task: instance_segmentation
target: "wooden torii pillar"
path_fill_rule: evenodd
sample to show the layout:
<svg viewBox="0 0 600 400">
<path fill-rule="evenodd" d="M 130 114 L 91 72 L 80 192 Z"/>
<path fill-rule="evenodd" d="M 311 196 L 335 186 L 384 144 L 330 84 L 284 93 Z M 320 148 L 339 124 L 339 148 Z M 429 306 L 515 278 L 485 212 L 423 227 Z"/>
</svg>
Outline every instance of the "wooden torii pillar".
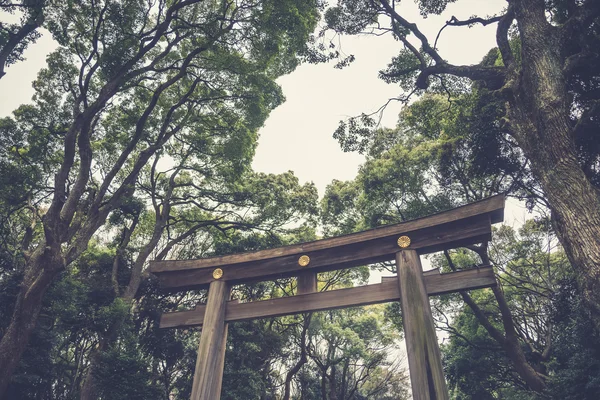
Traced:
<svg viewBox="0 0 600 400">
<path fill-rule="evenodd" d="M 214 400 L 220 398 L 227 334 L 227 323 L 237 321 L 396 301 L 401 304 L 413 398 L 417 400 L 447 400 L 448 395 L 428 296 L 494 286 L 496 282 L 491 265 L 450 273 L 422 272 L 420 255 L 484 242 L 491 240 L 491 224 L 503 221 L 504 197 L 500 195 L 423 218 L 347 235 L 273 249 L 195 260 L 155 261 L 151 263 L 151 272 L 157 276 L 163 288 L 173 291 L 208 288 L 207 304 L 197 306 L 194 310 L 165 313 L 161 316 L 160 328 L 175 328 L 202 325 L 202 330 L 193 384 L 192 400 Z M 384 277 L 381 283 L 345 289 L 317 292 L 316 273 L 330 271 L 396 259 L 397 277 Z M 294 276 L 298 278 L 298 295 L 245 303 L 229 300 L 231 285 L 256 282 Z"/>
</svg>

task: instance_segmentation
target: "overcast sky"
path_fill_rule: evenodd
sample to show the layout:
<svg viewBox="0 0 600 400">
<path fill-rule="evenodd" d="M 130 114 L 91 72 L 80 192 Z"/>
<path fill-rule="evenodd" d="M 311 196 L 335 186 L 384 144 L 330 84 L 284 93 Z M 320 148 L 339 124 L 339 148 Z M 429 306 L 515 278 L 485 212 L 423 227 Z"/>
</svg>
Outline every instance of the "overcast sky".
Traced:
<svg viewBox="0 0 600 400">
<path fill-rule="evenodd" d="M 273 111 L 262 130 L 257 153 L 253 164 L 256 170 L 270 172 L 294 171 L 301 181 L 313 181 L 317 186 L 321 195 L 326 185 L 333 179 L 348 180 L 354 177 L 363 158 L 355 153 L 343 153 L 332 135 L 341 119 L 376 110 L 388 99 L 402 95 L 397 85 L 385 83 L 378 79 L 378 71 L 384 68 L 403 46 L 389 35 L 382 37 L 369 36 L 340 38 L 344 53 L 356 55 L 356 61 L 343 70 L 334 69 L 332 64 L 312 65 L 303 65 L 291 74 L 278 79 L 287 100 L 283 105 Z M 476 64 L 495 44 L 495 25 L 470 27 L 449 27 L 444 30 L 438 44 L 441 55 L 450 62 L 457 64 Z M 506 2 L 502 0 L 463 0 L 450 6 L 443 15 L 422 19 L 414 2 L 406 0 L 401 7 L 402 15 L 417 23 L 420 28 L 433 42 L 438 31 L 453 15 L 460 19 L 466 19 L 474 14 L 485 16 L 500 12 Z M 383 122 L 385 126 L 394 127 L 401 104 L 395 102 L 387 109 Z"/>
<path fill-rule="evenodd" d="M 373 112 L 388 100 L 402 95 L 397 85 L 387 84 L 378 79 L 378 71 L 384 68 L 401 48 L 401 44 L 390 37 L 361 36 L 340 38 L 344 53 L 356 55 L 356 61 L 342 70 L 334 69 L 332 64 L 299 66 L 293 73 L 278 80 L 287 99 L 283 105 L 273 111 L 262 130 L 253 166 L 256 171 L 280 173 L 291 169 L 302 182 L 313 181 L 322 197 L 326 186 L 334 179 L 350 180 L 355 177 L 359 166 L 365 160 L 358 153 L 343 153 L 332 135 L 340 120 L 366 112 Z M 472 27 L 449 27 L 444 30 L 438 42 L 439 53 L 453 64 L 477 64 L 495 44 L 495 24 L 484 27 L 480 25 Z M 404 1 L 401 7 L 402 15 L 418 25 L 432 43 L 441 27 L 453 16 L 463 20 L 475 15 L 484 17 L 502 12 L 506 0 L 462 0 L 449 6 L 441 16 L 435 16 L 424 19 L 420 16 L 416 4 L 411 1 Z M 530 216 L 522 205 L 509 200 L 505 214 L 505 222 L 518 225 Z M 382 124 L 388 128 L 395 125 L 401 105 L 394 101 L 386 110 Z"/>
<path fill-rule="evenodd" d="M 356 61 L 343 70 L 334 69 L 332 64 L 304 65 L 292 73 L 279 79 L 287 101 L 273 112 L 260 132 L 260 139 L 253 165 L 256 171 L 278 173 L 290 170 L 295 172 L 301 182 L 314 182 L 322 196 L 326 186 L 332 179 L 349 180 L 354 178 L 363 157 L 355 153 L 343 153 L 332 135 L 340 120 L 349 117 L 376 110 L 388 99 L 402 95 L 396 85 L 389 85 L 378 79 L 378 71 L 386 66 L 401 48 L 401 44 L 390 37 L 341 37 L 341 46 L 344 53 L 356 55 Z M 6 76 L 0 80 L 0 116 L 8 115 L 19 105 L 30 101 L 33 91 L 31 84 L 37 73 L 45 64 L 45 56 L 57 47 L 47 33 L 25 52 L 26 60 L 8 68 Z M 476 64 L 495 44 L 495 24 L 487 26 L 461 27 L 447 27 L 437 43 L 442 56 L 453 64 Z M 425 19 L 421 18 L 414 1 L 404 1 L 400 9 L 403 15 L 413 22 L 433 41 L 440 28 L 453 16 L 463 20 L 475 15 L 484 17 L 501 12 L 506 0 L 462 0 L 457 3 L 451 4 L 443 14 Z M 384 114 L 383 126 L 394 127 L 400 108 L 400 103 L 392 103 Z M 507 213 L 507 221 L 524 220 L 526 214 L 523 208 L 512 204 Z"/>
</svg>

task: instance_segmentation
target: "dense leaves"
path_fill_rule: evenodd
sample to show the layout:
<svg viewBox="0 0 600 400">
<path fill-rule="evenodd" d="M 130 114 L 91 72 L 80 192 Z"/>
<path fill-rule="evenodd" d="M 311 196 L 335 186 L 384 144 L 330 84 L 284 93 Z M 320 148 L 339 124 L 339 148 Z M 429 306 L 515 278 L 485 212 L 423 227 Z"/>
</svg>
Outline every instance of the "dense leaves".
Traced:
<svg viewBox="0 0 600 400">
<path fill-rule="evenodd" d="M 400 85 L 397 99 L 407 103 L 414 94 L 445 93 L 450 98 L 465 90 L 465 82 L 488 91 L 494 108 L 481 110 L 495 115 L 493 122 L 496 126 L 474 143 L 475 149 L 503 151 L 501 139 L 510 138 L 511 146 L 521 152 L 529 167 L 531 178 L 539 188 L 531 197 L 541 197 L 552 211 L 552 222 L 566 253 L 574 267 L 588 307 L 600 331 L 600 305 L 598 273 L 600 262 L 600 201 L 597 176 L 600 157 L 598 150 L 598 95 L 599 35 L 600 9 L 597 1 L 563 1 L 517 0 L 508 2 L 505 9 L 492 16 L 475 15 L 462 19 L 450 15 L 436 37 L 429 37 L 408 17 L 404 3 L 386 0 L 339 0 L 328 14 L 336 16 L 328 20 L 330 29 L 340 34 L 390 34 L 399 42 L 398 54 L 379 75 L 384 81 Z M 439 37 L 446 29 L 457 29 L 475 25 L 495 25 L 496 47 L 477 65 L 456 65 L 445 59 L 437 46 Z M 351 150 L 362 145 L 361 137 L 370 136 L 377 125 L 376 116 L 364 114 L 341 122 L 334 135 L 340 139 L 344 150 Z M 451 1 L 417 1 L 423 17 L 442 13 Z M 578 196 L 567 196 L 569 190 L 576 192 Z M 493 135 L 500 127 L 505 134 Z M 491 166 L 501 160 L 494 157 Z"/>
</svg>

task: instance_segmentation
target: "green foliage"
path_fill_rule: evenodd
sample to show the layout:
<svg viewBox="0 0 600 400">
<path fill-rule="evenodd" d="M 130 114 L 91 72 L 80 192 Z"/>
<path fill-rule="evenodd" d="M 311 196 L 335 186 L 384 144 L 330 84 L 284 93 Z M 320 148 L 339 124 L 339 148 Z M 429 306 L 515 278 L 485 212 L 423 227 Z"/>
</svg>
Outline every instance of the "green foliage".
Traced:
<svg viewBox="0 0 600 400">
<path fill-rule="evenodd" d="M 354 308 L 313 314 L 308 333 L 309 337 L 308 353 L 317 368 L 315 374 L 324 380 L 321 387 L 327 387 L 328 398 L 335 395 L 339 398 L 360 399 L 382 399 L 393 398 L 400 399 L 407 398 L 407 385 L 405 372 L 400 367 L 398 341 L 399 337 L 397 329 L 384 317 L 384 306 L 370 306 L 359 309 Z"/>
<path fill-rule="evenodd" d="M 497 341 L 492 338 L 469 307 L 463 305 L 452 323 L 450 342 L 443 347 L 444 362 L 451 391 L 455 399 L 479 399 L 503 397 L 512 399 L 565 398 L 595 398 L 597 394 L 598 363 L 595 351 L 597 338 L 593 331 L 591 320 L 586 316 L 572 279 L 573 272 L 563 252 L 557 248 L 547 220 L 537 220 L 529 220 L 517 231 L 505 225 L 495 231 L 490 251 L 490 257 L 498 268 L 499 280 L 519 336 L 521 345 L 530 365 L 546 376 L 548 388 L 548 394 L 536 394 L 529 391 L 515 372 L 509 358 Z M 503 320 L 492 293 L 487 290 L 470 294 L 497 330 L 504 331 Z M 473 262 L 467 253 L 455 253 L 452 258 L 457 267 L 466 266 Z M 435 264 L 447 268 L 444 259 L 438 258 Z"/>
<path fill-rule="evenodd" d="M 528 176 L 522 169 L 523 160 L 519 152 L 505 142 L 502 131 L 487 129 L 493 124 L 494 107 L 499 107 L 497 102 L 489 103 L 484 94 L 473 93 L 452 99 L 451 103 L 444 97 L 436 95 L 425 96 L 402 111 L 396 129 L 380 129 L 373 134 L 367 133 L 349 132 L 341 139 L 342 145 L 365 154 L 368 158 L 353 182 L 333 182 L 328 187 L 322 202 L 324 223 L 327 229 L 334 229 L 342 233 L 415 218 L 452 207 L 465 202 L 502 192 L 521 194 L 520 189 L 529 183 Z"/>
<path fill-rule="evenodd" d="M 444 11 L 448 4 L 456 2 L 456 0 L 419 0 L 417 2 L 422 15 L 426 16 L 429 14 L 435 14 L 439 15 Z"/>
<path fill-rule="evenodd" d="M 293 235 L 313 238 L 317 193 L 313 184 L 301 185 L 292 172 L 279 175 L 254 173 L 250 167 L 260 129 L 270 111 L 285 100 L 275 78 L 293 70 L 307 53 L 307 45 L 319 17 L 320 1 L 257 0 L 243 3 L 204 1 L 105 1 L 58 1 L 46 10 L 45 25 L 59 45 L 34 83 L 33 104 L 22 106 L 0 121 L 1 247 L 0 284 L 8 289 L 2 293 L 2 330 L 9 322 L 24 270 L 51 268 L 47 265 L 28 265 L 27 260 L 37 246 L 44 246 L 53 234 L 68 267 L 47 293 L 42 314 L 52 322 L 46 340 L 34 332 L 37 341 L 26 354 L 11 389 L 15 398 L 76 398 L 89 369 L 94 371 L 100 398 L 155 398 L 169 396 L 189 397 L 189 380 L 195 361 L 198 337 L 192 332 L 159 332 L 157 325 L 160 311 L 193 307 L 203 296 L 203 292 L 174 297 L 161 294 L 142 272 L 149 257 L 188 258 L 237 251 L 294 240 Z M 62 208 L 68 196 L 74 204 L 72 219 L 60 213 L 60 229 L 51 220 L 50 203 Z M 252 379 L 258 391 L 265 389 L 255 375 L 257 365 L 248 365 L 241 389 Z M 36 349 L 44 358 L 35 371 L 32 362 Z"/>
<path fill-rule="evenodd" d="M 600 397 L 600 338 L 584 306 L 576 284 L 573 279 L 560 281 L 560 287 L 554 297 L 552 315 L 556 333 L 554 340 L 554 357 L 551 367 L 554 372 L 550 381 L 550 392 L 555 399 L 573 400 L 577 399 L 588 400 Z"/>
<path fill-rule="evenodd" d="M 465 339 L 453 337 L 447 345 L 442 346 L 444 367 L 452 397 L 457 400 L 480 399 L 493 399 L 506 394 L 506 392 L 513 391 L 514 383 L 514 373 L 510 367 L 510 362 L 499 346 L 489 335 L 472 313 L 468 307 L 463 306 L 453 322 L 453 326 Z M 478 295 L 478 303 L 493 304 L 493 300 L 487 294 L 483 299 Z"/>
<path fill-rule="evenodd" d="M 396 129 L 362 130 L 361 126 L 345 131 L 339 138 L 344 148 L 366 154 L 366 161 L 355 180 L 347 182 L 334 181 L 327 189 L 322 205 L 322 219 L 327 233 L 338 234 L 418 217 L 491 195 L 503 192 L 529 201 L 528 205 L 533 206 L 539 199 L 539 190 L 518 147 L 513 143 L 504 126 L 498 122 L 505 113 L 504 106 L 494 93 L 483 87 L 476 87 L 450 98 L 432 94 L 426 95 L 403 110 Z M 572 270 L 553 233 L 549 218 L 539 218 L 527 221 L 518 231 L 504 225 L 496 230 L 488 252 L 491 263 L 496 267 L 510 314 L 510 319 L 516 326 L 516 342 L 523 354 L 527 365 L 543 376 L 551 392 L 553 377 L 560 376 L 562 390 L 574 385 L 573 394 L 585 395 L 586 391 L 569 371 L 567 363 L 571 361 L 579 367 L 580 375 L 590 376 L 590 394 L 595 390 L 595 363 L 580 356 L 591 352 L 569 353 L 561 367 L 556 368 L 553 360 L 555 339 L 560 335 L 551 311 L 555 304 L 554 295 L 560 291 L 560 282 L 571 275 Z M 466 307 L 458 295 L 440 297 L 435 303 L 439 325 L 449 332 L 451 340 L 444 348 L 444 361 L 453 396 L 457 399 L 484 399 L 488 398 L 537 399 L 541 396 L 530 391 L 518 372 L 505 344 L 491 337 L 471 308 Z M 493 329 L 504 337 L 507 317 L 500 313 L 496 296 L 488 290 L 469 293 Z M 450 252 L 454 268 L 471 268 L 481 262 L 479 256 L 472 251 L 459 250 Z M 386 317 L 400 330 L 402 324 L 400 310 L 392 304 L 386 307 Z M 445 257 L 433 257 L 431 263 L 445 271 L 451 270 Z M 376 267 L 394 270 L 394 266 L 384 263 Z M 580 337 L 572 340 L 580 345 L 584 343 Z M 448 326 L 449 315 L 454 315 L 453 322 Z M 571 394 L 557 393 L 557 399 Z M 498 56 L 490 53 L 492 62 Z"/>
<path fill-rule="evenodd" d="M 8 23 L 4 22 L 0 23 L 0 52 L 2 60 L 0 67 L 0 79 L 5 74 L 4 70 L 6 66 L 11 65 L 23 60 L 23 54 L 27 47 L 38 39 L 42 35 L 36 30 L 44 22 L 44 16 L 45 0 L 22 0 L 24 1 L 0 0 L 1 13 L 12 14 L 19 19 L 19 23 Z"/>
<path fill-rule="evenodd" d="M 359 1 L 338 2 L 337 7 L 332 7 L 327 9 L 324 16 L 325 22 L 338 33 L 357 34 L 363 31 L 369 25 L 377 21 L 377 15 L 372 6 L 369 2 Z"/>
<path fill-rule="evenodd" d="M 274 362 L 282 352 L 289 339 L 289 332 L 282 331 L 271 321 L 251 321 L 231 324 L 228 330 L 228 341 L 224 374 L 223 399 L 233 400 L 256 399 L 260 398 L 269 399 L 276 399 L 276 372 Z"/>
<path fill-rule="evenodd" d="M 30 399 L 42 397 L 57 399 L 74 398 L 78 392 L 78 387 L 74 385 L 81 378 L 77 369 L 83 361 L 84 352 L 89 350 L 89 341 L 97 334 L 105 331 L 110 324 L 111 318 L 119 318 L 123 313 L 128 314 L 129 310 L 114 300 L 114 294 L 110 287 L 102 287 L 103 280 L 99 279 L 112 262 L 111 253 L 93 246 L 78 263 L 78 268 L 70 273 L 64 273 L 61 277 L 50 289 L 31 343 L 23 356 L 19 367 L 9 388 L 9 399 Z M 0 311 L 0 320 L 4 323 L 9 322 L 12 309 L 11 304 L 16 296 L 18 287 L 1 287 L 0 293 L 5 297 L 2 302 L 3 307 Z M 5 285 L 16 284 L 17 280 L 0 280 Z"/>
<path fill-rule="evenodd" d="M 141 400 L 164 397 L 164 390 L 156 383 L 154 383 L 154 376 L 148 369 L 148 363 L 138 349 L 136 344 L 133 342 L 123 344 L 117 348 L 114 348 L 107 352 L 103 353 L 96 374 L 99 385 L 99 395 L 104 399 L 111 400 L 124 399 L 122 398 Z"/>
</svg>

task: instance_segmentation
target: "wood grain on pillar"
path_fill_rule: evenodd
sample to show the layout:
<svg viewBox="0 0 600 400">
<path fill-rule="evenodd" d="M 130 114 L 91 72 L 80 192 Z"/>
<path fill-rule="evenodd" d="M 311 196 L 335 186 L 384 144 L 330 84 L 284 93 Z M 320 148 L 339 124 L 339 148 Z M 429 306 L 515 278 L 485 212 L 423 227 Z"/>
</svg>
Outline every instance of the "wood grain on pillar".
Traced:
<svg viewBox="0 0 600 400">
<path fill-rule="evenodd" d="M 448 400 L 449 398 L 442 367 L 440 350 L 438 344 L 432 315 L 427 292 L 423 279 L 423 275 L 419 256 L 415 250 L 402 250 L 396 254 L 403 324 L 405 335 L 413 400 Z"/>
<path fill-rule="evenodd" d="M 220 396 L 224 363 L 227 335 L 227 325 L 225 321 L 225 317 L 227 302 L 230 296 L 230 286 L 226 281 L 212 281 L 209 288 L 208 297 L 204 317 L 193 383 L 191 400 L 218 400 Z"/>
<path fill-rule="evenodd" d="M 308 270 L 300 273 L 297 277 L 297 294 L 302 294 L 313 293 L 317 292 L 317 273 L 313 271 Z"/>
</svg>

